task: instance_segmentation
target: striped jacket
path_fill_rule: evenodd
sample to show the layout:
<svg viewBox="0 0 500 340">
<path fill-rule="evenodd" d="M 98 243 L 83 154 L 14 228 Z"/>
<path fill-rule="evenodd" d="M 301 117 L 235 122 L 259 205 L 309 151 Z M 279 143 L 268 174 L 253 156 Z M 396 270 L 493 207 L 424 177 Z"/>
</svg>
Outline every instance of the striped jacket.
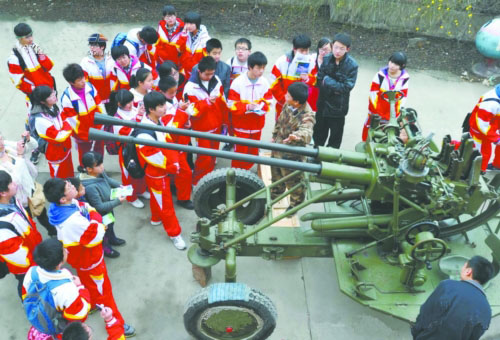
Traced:
<svg viewBox="0 0 500 340">
<path fill-rule="evenodd" d="M 14 227 L 16 233 L 9 229 L 5 228 L 0 228 L 0 260 L 6 263 L 10 273 L 17 275 L 26 273 L 30 267 L 34 265 L 33 256 L 34 249 L 42 240 L 41 234 L 37 230 L 35 222 L 32 220 L 19 202 L 17 201 L 13 204 L 0 204 L 0 221 L 5 222 Z"/>
<path fill-rule="evenodd" d="M 42 112 L 35 117 L 35 128 L 39 137 L 40 137 L 47 141 L 47 148 L 45 154 L 46 160 L 56 163 L 62 162 L 68 157 L 70 157 L 71 149 L 71 138 L 68 138 L 72 135 L 73 129 L 69 122 L 62 119 L 61 114 L 55 117 L 43 112 Z"/>
<path fill-rule="evenodd" d="M 105 112 L 99 96 L 94 86 L 87 82 L 85 86 L 85 92 L 86 106 L 83 102 L 79 95 L 75 93 L 71 87 L 68 87 L 63 93 L 61 97 L 61 103 L 62 111 L 61 116 L 63 120 L 67 120 L 73 129 L 76 136 L 84 141 L 88 141 L 88 134 L 90 127 L 101 128 L 101 127 L 93 124 L 95 114 Z"/>
<path fill-rule="evenodd" d="M 170 35 L 167 28 L 165 20 L 160 21 L 157 29 L 159 36 L 159 38 L 155 46 L 155 55 L 156 61 L 159 65 L 165 61 L 169 60 L 180 66 L 180 47 L 179 42 L 184 41 L 181 38 L 183 34 L 184 24 L 181 19 L 177 18 L 177 25 L 174 31 Z"/>
<path fill-rule="evenodd" d="M 469 121 L 471 133 L 473 137 L 477 136 L 486 137 L 490 142 L 495 143 L 500 142 L 500 136 L 499 132 L 500 126 L 500 85 L 497 85 L 495 88 L 489 91 L 481 97 L 479 101 L 474 108 Z"/>
<path fill-rule="evenodd" d="M 116 61 L 111 70 L 110 83 L 111 91 L 117 91 L 123 89 L 130 90 L 130 77 L 136 74 L 137 70 L 141 68 L 146 68 L 150 70 L 152 69 L 149 66 L 140 61 L 134 56 L 130 55 L 130 68 L 126 72 Z"/>
<path fill-rule="evenodd" d="M 85 76 L 85 80 L 91 83 L 96 89 L 99 96 L 104 103 L 108 102 L 111 91 L 111 71 L 114 65 L 114 60 L 109 56 L 105 58 L 105 74 L 102 74 L 101 70 L 98 66 L 95 60 L 91 57 L 87 57 L 83 58 L 80 64 L 84 71 Z"/>
<path fill-rule="evenodd" d="M 174 97 L 171 102 L 168 98 L 167 101 L 167 110 L 166 114 L 162 118 L 162 123 L 166 126 L 171 126 L 177 128 L 186 129 L 186 125 L 189 121 L 189 115 L 184 111 L 178 108 L 178 100 Z M 175 135 L 170 135 L 175 143 L 187 145 L 190 142 L 191 138 L 187 136 Z"/>
<path fill-rule="evenodd" d="M 409 74 L 404 68 L 399 77 L 394 80 L 390 79 L 388 73 L 388 67 L 386 66 L 379 71 L 374 77 L 370 87 L 369 104 L 369 114 L 376 114 L 380 115 L 381 119 L 387 121 L 390 119 L 390 106 L 388 101 L 383 99 L 382 96 L 385 91 L 400 91 L 403 93 L 403 97 L 396 104 L 396 116 L 399 116 L 401 107 L 404 107 L 408 93 L 408 88 Z"/>
<path fill-rule="evenodd" d="M 178 41 L 180 54 L 181 54 L 180 61 L 182 69 L 181 72 L 186 75 L 186 79 L 189 79 L 192 69 L 203 57 L 207 55 L 206 48 L 206 43 L 210 38 L 210 37 L 206 28 L 204 25 L 200 25 L 200 28 L 194 40 L 190 33 L 183 33 Z"/>
<path fill-rule="evenodd" d="M 31 93 L 36 86 L 47 85 L 54 89 L 54 81 L 49 71 L 53 68 L 53 63 L 51 59 L 44 54 L 37 54 L 32 46 L 23 46 L 17 41 L 15 48 L 20 54 L 26 66 L 25 70 L 21 66 L 22 63 L 13 51 L 11 53 L 7 61 L 10 78 L 16 87 L 27 95 Z"/>
<path fill-rule="evenodd" d="M 270 102 L 272 99 L 272 95 L 268 81 L 264 77 L 260 77 L 256 83 L 252 83 L 248 77 L 248 74 L 243 74 L 232 82 L 229 93 L 228 100 L 228 105 L 230 112 L 233 126 L 235 130 L 241 130 L 241 132 L 245 132 L 263 129 L 265 122 L 265 115 L 260 115 L 248 112 L 247 107 L 248 104 L 258 104 L 262 105 L 261 111 L 268 113 L 270 109 Z"/>
</svg>

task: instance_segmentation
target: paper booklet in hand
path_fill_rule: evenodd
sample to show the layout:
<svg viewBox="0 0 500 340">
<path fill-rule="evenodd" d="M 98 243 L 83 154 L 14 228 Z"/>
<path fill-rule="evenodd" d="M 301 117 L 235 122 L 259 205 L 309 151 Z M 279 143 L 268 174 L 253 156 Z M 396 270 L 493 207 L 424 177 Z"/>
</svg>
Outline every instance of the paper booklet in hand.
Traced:
<svg viewBox="0 0 500 340">
<path fill-rule="evenodd" d="M 121 197 L 125 197 L 130 196 L 133 194 L 133 190 L 132 185 L 128 185 L 126 186 L 121 186 L 117 188 L 112 189 L 111 192 L 110 199 L 112 200 Z"/>
</svg>

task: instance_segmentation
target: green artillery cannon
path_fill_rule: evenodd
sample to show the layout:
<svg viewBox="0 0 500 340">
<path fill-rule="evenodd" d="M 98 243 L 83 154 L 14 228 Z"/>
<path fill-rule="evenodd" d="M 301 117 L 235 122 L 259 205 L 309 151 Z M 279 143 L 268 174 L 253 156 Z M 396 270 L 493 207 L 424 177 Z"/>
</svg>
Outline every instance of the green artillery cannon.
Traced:
<svg viewBox="0 0 500 340">
<path fill-rule="evenodd" d="M 101 115 L 96 116 L 95 123 L 129 126 L 246 145 L 307 156 L 309 162 L 300 162 L 221 151 L 115 135 L 91 129 L 90 135 L 92 139 L 149 145 L 231 159 L 235 159 L 296 170 L 286 178 L 303 175 L 302 182 L 276 198 L 271 198 L 270 189 L 287 178 L 267 186 L 253 173 L 240 169 L 218 169 L 204 177 L 193 191 L 196 212 L 200 218 L 192 235 L 188 256 L 197 275 L 202 274 L 202 281 L 211 277 L 211 267 L 225 260 L 225 282 L 212 284 L 202 290 L 188 302 L 184 316 L 185 328 L 198 339 L 264 339 L 274 330 L 277 315 L 274 305 L 265 295 L 237 281 L 237 256 L 257 256 L 275 260 L 291 257 L 334 257 L 340 290 L 359 303 L 407 321 L 414 321 L 421 305 L 441 280 L 454 276 L 466 260 L 476 254 L 491 257 L 497 274 L 500 268 L 500 239 L 496 236 L 500 230 L 499 176 L 488 177 L 481 173 L 481 157 L 468 134 L 462 137 L 460 147 L 456 149 L 449 136 L 445 137 L 440 148 L 433 143 L 432 136 L 424 136 L 419 126 L 415 110 L 402 108 L 399 118 L 395 116 L 394 106 L 398 93 L 389 91 L 385 95 L 391 104 L 391 120 L 383 125 L 376 115 L 372 121 L 367 141 L 357 145 L 354 152 L 322 147 L 297 147 L 124 121 Z M 306 189 L 306 200 L 294 208 L 276 216 L 272 206 L 302 186 Z M 322 204 L 325 211 L 302 213 L 300 220 L 309 226 L 293 228 L 275 227 L 276 223 L 300 211 L 305 211 L 314 204 Z M 485 289 L 494 315 L 500 314 L 500 290 Z M 496 276 L 492 283 L 500 282 Z"/>
</svg>

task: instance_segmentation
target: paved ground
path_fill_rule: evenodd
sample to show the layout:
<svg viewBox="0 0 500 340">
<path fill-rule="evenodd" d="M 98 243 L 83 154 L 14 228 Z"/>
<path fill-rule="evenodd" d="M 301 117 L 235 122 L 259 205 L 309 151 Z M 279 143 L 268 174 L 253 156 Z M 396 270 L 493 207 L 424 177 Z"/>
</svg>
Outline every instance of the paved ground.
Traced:
<svg viewBox="0 0 500 340">
<path fill-rule="evenodd" d="M 270 339 L 290 340 L 357 339 L 410 339 L 408 324 L 361 306 L 338 291 L 333 259 L 303 259 L 272 262 L 256 258 L 238 258 L 238 280 L 264 292 L 274 301 L 278 310 L 278 326 Z M 183 328 L 182 315 L 186 300 L 200 288 L 191 276 L 191 267 L 186 258 L 186 253 L 175 250 L 161 226 L 154 227 L 149 224 L 150 215 L 149 208 L 138 210 L 127 204 L 116 209 L 117 221 L 116 226 L 117 234 L 127 240 L 127 245 L 119 249 L 122 257 L 107 262 L 116 300 L 126 320 L 137 328 L 137 339 L 190 339 Z M 479 84 L 465 83 L 453 76 L 412 70 L 410 57 L 411 82 L 408 104 L 419 112 L 424 131 L 435 131 L 437 142 L 447 133 L 458 139 L 463 116 L 472 109 L 479 97 L 487 88 Z M 60 91 L 66 86 L 60 72 L 66 63 L 79 62 L 86 52 L 85 38 L 97 30 L 110 37 L 131 27 L 59 22 L 30 22 L 35 30 L 35 38 L 56 62 L 54 71 Z M 352 149 L 360 138 L 362 124 L 366 116 L 368 89 L 372 78 L 379 66 L 365 59 L 359 61 L 360 67 L 357 85 L 351 94 L 351 107 L 346 126 L 343 148 Z M 11 276 L 0 281 L 1 314 L 0 321 L 1 339 L 24 339 L 29 326 L 15 292 L 15 279 Z M 4 65 L 0 70 L 0 131 L 9 139 L 15 139 L 20 135 L 25 117 L 23 98 L 8 80 Z M 270 64 L 290 47 L 288 42 L 253 37 L 254 49 L 265 51 Z M 12 29 L 16 22 L 5 20 L 0 22 L 0 56 L 7 57 L 13 41 Z M 177 214 L 182 226 L 185 240 L 194 228 L 196 217 L 193 213 L 178 207 Z M 104 327 L 98 315 L 91 315 L 88 321 L 95 331 L 97 339 L 105 339 Z M 104 167 L 116 177 L 118 168 L 116 156 L 106 156 Z M 500 335 L 500 324 L 494 319 L 485 339 L 498 339 Z M 225 47 L 224 60 L 230 56 L 232 43 L 237 36 L 220 36 Z M 219 264 L 213 270 L 213 281 L 223 281 L 223 265 Z M 39 166 L 41 183 L 47 178 L 47 167 L 42 160 Z M 274 120 L 269 116 L 263 137 L 268 140 Z M 226 166 L 228 161 L 220 160 L 218 166 Z"/>
</svg>

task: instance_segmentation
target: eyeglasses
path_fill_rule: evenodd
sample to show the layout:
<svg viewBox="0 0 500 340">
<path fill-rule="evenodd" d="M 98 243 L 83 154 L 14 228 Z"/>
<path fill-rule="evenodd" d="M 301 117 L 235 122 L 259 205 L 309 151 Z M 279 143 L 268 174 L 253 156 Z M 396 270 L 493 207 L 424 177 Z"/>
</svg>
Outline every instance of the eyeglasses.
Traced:
<svg viewBox="0 0 500 340">
<path fill-rule="evenodd" d="M 242 47 L 238 47 L 237 49 L 236 47 L 236 51 L 247 51 L 250 49 Z"/>
</svg>

